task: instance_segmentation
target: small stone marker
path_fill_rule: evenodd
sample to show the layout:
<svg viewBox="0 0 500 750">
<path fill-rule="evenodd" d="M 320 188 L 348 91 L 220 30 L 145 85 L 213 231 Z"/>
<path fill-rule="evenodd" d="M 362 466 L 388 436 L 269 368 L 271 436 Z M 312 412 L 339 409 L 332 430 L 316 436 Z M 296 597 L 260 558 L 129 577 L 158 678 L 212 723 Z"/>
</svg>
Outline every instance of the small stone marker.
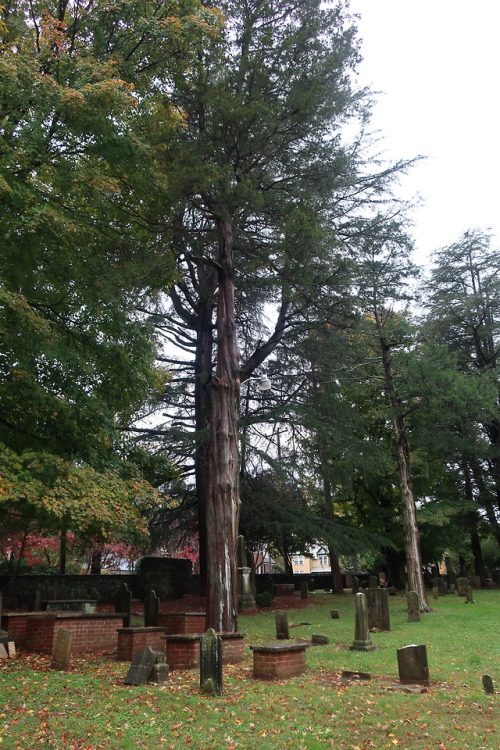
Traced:
<svg viewBox="0 0 500 750">
<path fill-rule="evenodd" d="M 352 645 L 350 646 L 350 650 L 371 651 L 376 649 L 369 636 L 368 621 L 368 615 L 366 597 L 364 593 L 357 593 L 355 596 L 355 638 Z"/>
<path fill-rule="evenodd" d="M 153 670 L 153 667 L 157 660 L 157 653 L 150 647 L 148 646 L 143 649 L 134 653 L 131 664 L 124 681 L 127 684 L 138 686 L 146 684 Z"/>
<path fill-rule="evenodd" d="M 495 694 L 495 691 L 493 681 L 490 675 L 486 674 L 482 676 L 482 680 L 483 688 L 486 694 Z"/>
<path fill-rule="evenodd" d="M 56 640 L 53 650 L 50 668 L 64 671 L 68 668 L 71 647 L 73 636 L 73 632 L 64 628 L 60 628 L 57 632 Z"/>
<path fill-rule="evenodd" d="M 425 645 L 409 645 L 397 650 L 399 677 L 400 682 L 404 684 L 412 683 L 429 684 L 429 673 L 427 657 L 427 649 Z"/>
<path fill-rule="evenodd" d="M 466 595 L 466 599 L 465 603 L 475 603 L 475 601 L 473 597 L 473 592 L 471 586 L 467 586 Z"/>
<path fill-rule="evenodd" d="M 439 591 L 438 587 L 433 585 L 432 590 L 433 599 L 437 600 L 439 597 Z"/>
<path fill-rule="evenodd" d="M 318 634 L 313 634 L 311 638 L 311 643 L 314 645 L 325 645 L 329 644 L 329 639 L 327 636 Z"/>
<path fill-rule="evenodd" d="M 343 679 L 360 680 L 371 680 L 371 673 L 364 672 L 358 671 L 343 670 L 341 674 Z"/>
<path fill-rule="evenodd" d="M 211 627 L 201 638 L 200 649 L 200 689 L 203 694 L 210 695 L 220 695 L 222 692 L 222 640 Z"/>
<path fill-rule="evenodd" d="M 276 611 L 275 615 L 276 631 L 276 635 L 277 639 L 281 640 L 285 640 L 289 639 L 289 628 L 287 612 L 285 611 Z"/>
<path fill-rule="evenodd" d="M 16 649 L 15 644 L 12 640 L 7 643 L 7 650 L 9 658 L 14 658 L 16 655 Z"/>
<path fill-rule="evenodd" d="M 464 598 L 467 594 L 467 587 L 469 586 L 469 582 L 467 578 L 465 577 L 458 577 L 456 582 L 457 584 L 457 592 L 458 596 L 464 596 Z"/>
<path fill-rule="evenodd" d="M 420 622 L 419 599 L 418 594 L 414 591 L 410 591 L 407 596 L 408 608 L 408 622 Z"/>
<path fill-rule="evenodd" d="M 155 591 L 151 588 L 146 598 L 144 606 L 144 627 L 153 627 L 158 625 L 158 618 L 160 606 L 160 601 Z"/>
<path fill-rule="evenodd" d="M 388 594 L 387 589 L 377 588 L 368 588 L 366 592 L 368 612 L 368 624 L 369 630 L 374 629 L 384 631 L 390 631 L 390 618 L 388 600 Z"/>
<path fill-rule="evenodd" d="M 162 684 L 166 682 L 168 678 L 169 674 L 169 665 L 165 662 L 161 662 L 154 664 L 150 675 L 148 681 L 153 682 L 158 684 Z"/>
<path fill-rule="evenodd" d="M 301 580 L 300 583 L 300 589 L 301 599 L 308 599 L 309 589 L 308 581 L 306 580 Z"/>
<path fill-rule="evenodd" d="M 330 613 L 332 619 L 340 619 L 340 615 L 338 610 L 331 610 Z"/>
<path fill-rule="evenodd" d="M 8 658 L 8 654 L 3 643 L 0 643 L 0 659 L 6 659 Z"/>
</svg>

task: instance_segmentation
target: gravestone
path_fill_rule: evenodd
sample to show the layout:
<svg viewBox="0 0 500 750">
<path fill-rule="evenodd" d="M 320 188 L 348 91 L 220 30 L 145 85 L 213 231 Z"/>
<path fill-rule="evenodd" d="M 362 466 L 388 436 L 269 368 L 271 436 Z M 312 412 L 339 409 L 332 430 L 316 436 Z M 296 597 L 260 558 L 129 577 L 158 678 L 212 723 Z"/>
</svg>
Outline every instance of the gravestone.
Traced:
<svg viewBox="0 0 500 750">
<path fill-rule="evenodd" d="M 483 674 L 482 680 L 483 688 L 486 694 L 495 694 L 495 691 L 493 681 L 490 675 L 485 674 L 484 676 Z"/>
<path fill-rule="evenodd" d="M 276 631 L 276 635 L 277 639 L 282 640 L 289 639 L 289 628 L 287 612 L 285 611 L 276 611 L 275 615 Z"/>
<path fill-rule="evenodd" d="M 357 593 L 355 596 L 355 635 L 353 643 L 350 647 L 350 650 L 370 651 L 375 650 L 375 647 L 371 641 L 369 634 L 368 621 L 368 613 L 365 593 Z"/>
<path fill-rule="evenodd" d="M 308 590 L 312 592 L 316 591 L 315 590 L 315 581 L 312 577 L 308 579 Z"/>
<path fill-rule="evenodd" d="M 73 637 L 73 632 L 64 628 L 60 628 L 57 632 L 56 639 L 52 654 L 50 668 L 65 671 L 68 667 L 72 641 Z"/>
<path fill-rule="evenodd" d="M 319 634 L 313 634 L 311 638 L 311 643 L 314 645 L 325 645 L 329 644 L 329 640 L 328 636 L 323 635 Z"/>
<path fill-rule="evenodd" d="M 450 591 L 454 591 L 456 587 L 456 583 L 457 577 L 455 572 L 453 569 L 450 557 L 447 554 L 445 557 L 445 563 L 447 574 L 447 579 L 448 587 Z"/>
<path fill-rule="evenodd" d="M 119 588 L 115 600 L 115 612 L 124 615 L 123 622 L 123 627 L 130 627 L 132 604 L 132 595 L 131 591 L 126 583 L 122 583 Z"/>
<path fill-rule="evenodd" d="M 169 674 L 169 665 L 164 661 L 159 661 L 157 656 L 157 662 L 153 665 L 152 670 L 148 679 L 149 682 L 153 682 L 158 684 L 162 684 L 166 682 L 168 678 Z"/>
<path fill-rule="evenodd" d="M 237 541 L 237 565 L 238 607 L 238 611 L 246 611 L 255 609 L 256 605 L 255 599 L 252 591 L 251 580 L 251 569 L 247 562 L 247 555 L 244 536 L 240 535 Z"/>
<path fill-rule="evenodd" d="M 201 638 L 200 649 L 200 689 L 203 694 L 212 695 L 220 695 L 222 692 L 222 640 L 211 627 Z"/>
<path fill-rule="evenodd" d="M 144 605 L 144 627 L 156 627 L 158 624 L 158 618 L 160 605 L 160 601 L 155 591 L 152 588 L 148 593 Z"/>
<path fill-rule="evenodd" d="M 385 572 L 381 571 L 378 575 L 378 585 L 385 588 L 387 581 Z"/>
<path fill-rule="evenodd" d="M 133 655 L 132 661 L 124 681 L 127 684 L 138 686 L 146 684 L 149 679 L 157 660 L 157 652 L 148 646 L 143 649 L 135 652 Z"/>
<path fill-rule="evenodd" d="M 406 684 L 413 683 L 424 684 L 428 684 L 429 680 L 429 673 L 427 657 L 427 650 L 425 645 L 409 645 L 397 650 L 399 678 L 400 682 Z"/>
<path fill-rule="evenodd" d="M 443 578 L 442 578 L 438 576 L 431 580 L 432 586 L 432 588 L 437 587 L 439 595 L 440 596 L 444 596 L 447 592 L 447 588 L 446 583 Z"/>
<path fill-rule="evenodd" d="M 352 593 L 355 594 L 359 593 L 360 588 L 358 576 L 354 575 L 352 577 Z"/>
<path fill-rule="evenodd" d="M 475 603 L 475 601 L 473 597 L 473 591 L 471 587 L 472 586 L 468 586 L 466 592 L 466 599 L 465 603 Z"/>
<path fill-rule="evenodd" d="M 340 615 L 339 610 L 331 610 L 330 613 L 332 619 L 340 619 Z"/>
<path fill-rule="evenodd" d="M 458 577 L 457 580 L 457 592 L 458 596 L 462 596 L 465 597 L 467 594 L 467 588 L 469 584 L 468 578 L 464 577 Z"/>
<path fill-rule="evenodd" d="M 378 580 L 378 576 L 376 575 L 370 575 L 369 577 L 368 588 L 374 589 L 378 588 L 379 581 Z"/>
<path fill-rule="evenodd" d="M 437 600 L 439 597 L 439 591 L 438 587 L 433 585 L 432 588 L 432 595 L 435 600 Z"/>
<path fill-rule="evenodd" d="M 373 628 L 380 630 L 390 631 L 390 618 L 388 600 L 388 593 L 386 589 L 376 588 L 367 588 L 366 593 L 368 612 L 368 626 L 369 630 Z"/>
<path fill-rule="evenodd" d="M 353 578 L 352 573 L 348 572 L 346 572 L 345 577 L 345 582 L 346 588 L 352 588 L 352 580 Z"/>
<path fill-rule="evenodd" d="M 309 588 L 307 580 L 301 580 L 300 583 L 300 587 L 301 599 L 308 599 Z"/>
<path fill-rule="evenodd" d="M 15 644 L 12 640 L 7 643 L 7 651 L 9 658 L 14 658 L 16 655 L 16 649 Z"/>
<path fill-rule="evenodd" d="M 3 643 L 0 643 L 0 659 L 7 659 L 8 657 L 8 653 Z"/>
<path fill-rule="evenodd" d="M 420 620 L 419 599 L 418 594 L 414 591 L 410 591 L 407 596 L 408 608 L 408 622 L 419 622 Z"/>
</svg>

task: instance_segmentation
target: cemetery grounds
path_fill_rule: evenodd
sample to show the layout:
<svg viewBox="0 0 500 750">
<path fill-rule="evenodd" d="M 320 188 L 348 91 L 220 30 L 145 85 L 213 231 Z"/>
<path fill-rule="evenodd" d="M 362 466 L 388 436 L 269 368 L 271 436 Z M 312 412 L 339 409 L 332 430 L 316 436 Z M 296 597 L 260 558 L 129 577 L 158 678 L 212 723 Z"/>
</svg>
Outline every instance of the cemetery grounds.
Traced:
<svg viewBox="0 0 500 750">
<path fill-rule="evenodd" d="M 49 670 L 50 657 L 19 652 L 15 658 L 0 661 L 0 749 L 5 750 L 233 750 L 317 750 L 321 748 L 433 750 L 500 749 L 500 591 L 474 591 L 474 605 L 453 594 L 428 600 L 434 612 L 421 615 L 421 622 L 408 623 L 405 596 L 389 597 L 391 631 L 370 634 L 377 650 L 371 652 L 349 651 L 354 635 L 354 597 L 315 593 L 304 603 L 296 599 L 288 613 L 291 640 L 310 640 L 313 634 L 327 635 L 329 644 L 307 648 L 307 673 L 278 683 L 252 679 L 252 652 L 246 647 L 244 663 L 224 667 L 223 696 L 204 696 L 200 692 L 198 671 L 173 671 L 165 685 L 125 686 L 123 681 L 129 665 L 115 660 L 112 653 L 72 656 L 67 672 Z M 389 687 L 398 684 L 397 649 L 410 644 L 427 645 L 431 681 L 426 692 L 392 692 Z M 275 641 L 275 613 L 272 609 L 240 616 L 239 629 L 247 634 L 247 646 Z M 370 681 L 346 681 L 341 678 L 342 669 L 371 673 Z M 496 694 L 485 694 L 481 679 L 485 673 L 492 676 Z M 340 619 L 330 618 L 331 609 L 339 610 Z"/>
</svg>

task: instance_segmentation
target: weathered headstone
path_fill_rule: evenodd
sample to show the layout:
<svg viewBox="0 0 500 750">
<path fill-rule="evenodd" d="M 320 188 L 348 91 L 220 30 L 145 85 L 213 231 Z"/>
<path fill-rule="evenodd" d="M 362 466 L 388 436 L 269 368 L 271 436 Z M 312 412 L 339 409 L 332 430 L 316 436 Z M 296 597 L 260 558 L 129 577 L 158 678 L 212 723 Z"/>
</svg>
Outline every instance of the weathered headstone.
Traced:
<svg viewBox="0 0 500 750">
<path fill-rule="evenodd" d="M 10 640 L 7 644 L 7 651 L 9 658 L 14 658 L 16 655 L 16 651 L 15 642 L 11 641 Z"/>
<path fill-rule="evenodd" d="M 420 622 L 420 614 L 419 599 L 418 594 L 414 591 L 410 591 L 407 596 L 408 610 L 408 622 Z"/>
<path fill-rule="evenodd" d="M 457 580 L 457 592 L 458 596 L 462 596 L 465 597 L 467 594 L 467 588 L 469 584 L 468 578 L 464 577 L 458 577 Z"/>
<path fill-rule="evenodd" d="M 157 659 L 157 653 L 150 647 L 148 646 L 143 649 L 135 652 L 133 655 L 132 661 L 124 681 L 125 684 L 136 685 L 144 685 L 149 679 Z"/>
<path fill-rule="evenodd" d="M 144 605 L 144 627 L 154 627 L 158 625 L 158 618 L 160 606 L 160 601 L 155 591 L 152 588 L 148 593 Z"/>
<path fill-rule="evenodd" d="M 352 573 L 348 572 L 346 572 L 345 577 L 345 582 L 346 588 L 352 588 L 352 580 L 353 578 Z"/>
<path fill-rule="evenodd" d="M 8 658 L 8 654 L 6 649 L 2 642 L 1 644 L 0 642 L 0 659 L 6 659 Z"/>
<path fill-rule="evenodd" d="M 381 571 L 378 575 L 378 585 L 385 588 L 387 581 L 385 572 Z"/>
<path fill-rule="evenodd" d="M 314 645 L 325 645 L 329 644 L 329 637 L 321 634 L 313 634 L 311 637 L 311 643 Z"/>
<path fill-rule="evenodd" d="M 466 599 L 465 603 L 475 603 L 475 601 L 473 597 L 473 591 L 471 587 L 472 586 L 468 586 L 466 592 Z"/>
<path fill-rule="evenodd" d="M 276 631 L 276 635 L 277 639 L 282 640 L 289 639 L 289 628 L 287 612 L 285 611 L 276 611 L 275 615 Z"/>
<path fill-rule="evenodd" d="M 352 593 L 355 594 L 359 593 L 360 586 L 358 577 L 354 574 L 352 577 Z"/>
<path fill-rule="evenodd" d="M 238 611 L 246 611 L 255 609 L 256 604 L 251 584 L 251 569 L 247 563 L 247 555 L 244 536 L 240 535 L 237 541 L 237 559 L 238 567 L 237 571 L 238 599 Z"/>
<path fill-rule="evenodd" d="M 300 583 L 300 589 L 301 599 L 308 599 L 309 590 L 308 581 L 306 580 L 301 580 Z"/>
<path fill-rule="evenodd" d="M 370 588 L 374 589 L 378 588 L 379 583 L 377 575 L 370 575 L 369 577 L 368 588 Z"/>
<path fill-rule="evenodd" d="M 115 600 L 115 612 L 124 615 L 123 622 L 123 627 L 130 627 L 132 604 L 132 595 L 131 591 L 126 583 L 122 583 L 119 588 Z"/>
<path fill-rule="evenodd" d="M 425 645 L 409 645 L 397 650 L 399 678 L 401 683 L 410 684 L 408 683 L 428 684 L 429 680 L 429 671 L 427 657 L 427 649 Z"/>
<path fill-rule="evenodd" d="M 486 694 L 494 694 L 495 692 L 493 681 L 490 675 L 487 674 L 483 675 L 482 680 L 483 688 Z"/>
<path fill-rule="evenodd" d="M 215 630 L 209 628 L 201 638 L 200 649 L 200 689 L 202 693 L 210 695 L 220 695 L 222 692 L 222 638 L 216 634 Z"/>
<path fill-rule="evenodd" d="M 375 650 L 375 647 L 371 641 L 369 634 L 368 621 L 368 613 L 365 593 L 357 593 L 355 596 L 355 635 L 353 643 L 350 647 L 351 650 L 370 651 Z"/>
<path fill-rule="evenodd" d="M 439 597 L 439 590 L 437 586 L 433 585 L 432 588 L 432 593 L 433 599 L 437 600 Z"/>
<path fill-rule="evenodd" d="M 339 610 L 331 610 L 330 613 L 332 619 L 340 619 L 340 615 Z"/>
<path fill-rule="evenodd" d="M 158 684 L 162 684 L 166 682 L 168 678 L 169 674 L 169 665 L 165 662 L 158 662 L 153 665 L 148 681 L 153 682 Z"/>
<path fill-rule="evenodd" d="M 368 625 L 369 629 L 374 628 L 380 630 L 390 631 L 390 618 L 388 600 L 388 593 L 386 589 L 376 588 L 368 588 L 366 592 L 368 612 Z"/>
<path fill-rule="evenodd" d="M 50 668 L 65 671 L 68 667 L 72 641 L 73 637 L 73 632 L 63 628 L 57 630 L 56 639 L 52 654 Z"/>
</svg>

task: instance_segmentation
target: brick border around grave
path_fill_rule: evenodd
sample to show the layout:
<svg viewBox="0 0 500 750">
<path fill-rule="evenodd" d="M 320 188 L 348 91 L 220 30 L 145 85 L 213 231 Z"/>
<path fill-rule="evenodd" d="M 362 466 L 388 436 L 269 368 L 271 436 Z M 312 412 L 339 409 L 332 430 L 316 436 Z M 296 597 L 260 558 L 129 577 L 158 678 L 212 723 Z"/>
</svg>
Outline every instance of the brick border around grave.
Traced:
<svg viewBox="0 0 500 750">
<path fill-rule="evenodd" d="M 148 646 L 155 651 L 159 651 L 164 652 L 165 646 L 163 638 L 165 635 L 165 627 L 160 627 L 151 626 L 147 627 L 128 627 L 117 629 L 118 638 L 117 655 L 117 661 L 132 661 L 134 653 L 142 650 Z"/>
<path fill-rule="evenodd" d="M 253 677 L 257 679 L 270 680 L 280 680 L 285 679 L 302 674 L 306 668 L 305 652 L 310 644 L 304 643 L 271 643 L 260 646 L 249 646 L 253 653 Z"/>
<path fill-rule="evenodd" d="M 193 634 L 169 634 L 161 637 L 166 642 L 165 649 L 167 662 L 171 669 L 191 669 L 199 666 L 200 658 L 200 647 L 201 635 Z M 233 664 L 243 661 L 244 655 L 244 643 L 245 633 L 217 633 L 221 637 L 222 645 L 222 664 Z"/>
<path fill-rule="evenodd" d="M 28 616 L 24 644 L 24 649 L 31 652 L 51 654 L 53 650 L 58 629 L 63 628 L 73 632 L 72 653 L 89 653 L 117 648 L 117 625 L 123 626 L 123 614 L 79 613 L 36 613 Z"/>
<path fill-rule="evenodd" d="M 196 635 L 200 635 L 204 633 L 206 629 L 206 612 L 176 612 L 174 613 L 160 613 L 157 618 L 157 622 L 158 626 L 162 626 L 167 635 L 185 634 Z"/>
</svg>

